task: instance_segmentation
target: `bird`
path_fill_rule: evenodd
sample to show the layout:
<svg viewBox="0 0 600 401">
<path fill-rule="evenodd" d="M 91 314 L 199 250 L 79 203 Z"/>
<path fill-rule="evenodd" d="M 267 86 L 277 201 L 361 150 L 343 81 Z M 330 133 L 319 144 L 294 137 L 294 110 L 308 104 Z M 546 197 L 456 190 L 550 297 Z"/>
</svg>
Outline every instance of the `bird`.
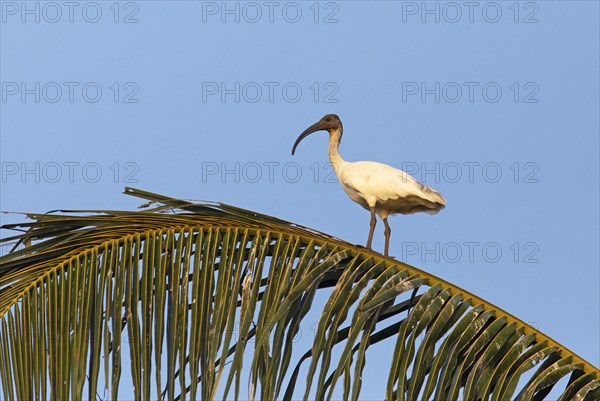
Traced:
<svg viewBox="0 0 600 401">
<path fill-rule="evenodd" d="M 384 256 L 389 256 L 389 247 L 391 232 L 387 216 L 399 214 L 412 214 L 420 212 L 435 214 L 445 208 L 446 200 L 440 193 L 418 181 L 406 172 L 378 162 L 368 161 L 349 162 L 342 159 L 339 152 L 339 146 L 343 133 L 343 126 L 339 117 L 335 114 L 327 114 L 317 122 L 304 130 L 297 138 L 292 149 L 293 156 L 297 147 L 302 140 L 314 132 L 325 131 L 329 132 L 328 156 L 343 189 L 351 199 L 370 212 L 370 227 L 366 247 L 371 251 L 375 227 L 377 223 L 376 213 L 386 226 L 384 232 L 385 238 Z"/>
</svg>

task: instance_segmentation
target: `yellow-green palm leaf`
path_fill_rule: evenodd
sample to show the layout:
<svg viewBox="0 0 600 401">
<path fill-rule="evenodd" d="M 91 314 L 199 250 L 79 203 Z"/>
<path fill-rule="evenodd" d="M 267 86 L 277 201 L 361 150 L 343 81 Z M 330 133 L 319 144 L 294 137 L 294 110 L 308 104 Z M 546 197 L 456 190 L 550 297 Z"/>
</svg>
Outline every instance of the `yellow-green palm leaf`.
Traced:
<svg viewBox="0 0 600 401">
<path fill-rule="evenodd" d="M 127 393 L 137 399 L 326 399 L 360 399 L 363 371 L 373 368 L 387 376 L 387 386 L 380 388 L 381 400 L 540 400 L 557 392 L 561 400 L 600 400 L 600 378 L 598 369 L 518 319 L 462 289 L 411 266 L 332 237 L 275 218 L 217 203 L 192 203 L 128 188 L 126 193 L 148 199 L 154 206 L 138 212 L 106 211 L 65 212 L 30 216 L 32 221 L 3 228 L 27 230 L 2 241 L 17 243 L 15 249 L 0 259 L 0 375 L 3 399 L 116 399 Z M 321 313 L 311 348 L 304 349 L 294 339 L 310 310 Z M 390 351 L 391 361 L 386 367 L 368 358 L 370 346 L 383 341 Z M 329 296 L 324 304 L 313 299 L 321 290 Z M 131 388 L 123 388 L 124 376 Z"/>
</svg>

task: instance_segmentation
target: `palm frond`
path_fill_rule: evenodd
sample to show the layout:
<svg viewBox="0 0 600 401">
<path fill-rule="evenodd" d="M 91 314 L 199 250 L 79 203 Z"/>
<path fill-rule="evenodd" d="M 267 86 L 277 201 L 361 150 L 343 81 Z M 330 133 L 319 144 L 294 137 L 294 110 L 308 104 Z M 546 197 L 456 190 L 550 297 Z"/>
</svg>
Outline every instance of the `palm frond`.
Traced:
<svg viewBox="0 0 600 401">
<path fill-rule="evenodd" d="M 556 392 L 562 400 L 596 400 L 600 398 L 600 371 L 568 349 L 517 318 L 470 293 L 414 267 L 319 232 L 269 216 L 219 203 L 185 201 L 126 187 L 126 193 L 147 200 L 149 207 L 141 211 L 64 211 L 27 215 L 30 221 L 1 227 L 19 232 L 1 242 L 16 244 L 13 250 L 0 258 L 0 375 L 2 399 L 99 399 L 98 393 L 114 399 L 129 391 L 137 399 L 286 399 L 360 399 L 364 371 L 372 369 L 387 373 L 387 385 L 380 390 L 382 400 L 541 400 Z M 311 349 L 299 349 L 294 339 L 308 315 L 318 307 L 320 315 Z M 391 359 L 388 367 L 366 359 L 373 345 L 386 342 Z M 125 373 L 134 387 L 129 390 L 119 386 Z M 314 299 L 321 292 L 328 296 L 324 306 Z"/>
</svg>

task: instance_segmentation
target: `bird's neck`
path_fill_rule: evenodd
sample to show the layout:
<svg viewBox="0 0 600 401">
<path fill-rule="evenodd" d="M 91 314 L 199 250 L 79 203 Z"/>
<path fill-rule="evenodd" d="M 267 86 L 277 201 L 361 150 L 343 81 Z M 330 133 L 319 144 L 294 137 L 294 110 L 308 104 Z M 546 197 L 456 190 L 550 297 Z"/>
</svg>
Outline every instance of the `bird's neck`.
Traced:
<svg viewBox="0 0 600 401">
<path fill-rule="evenodd" d="M 329 145 L 328 152 L 330 161 L 336 172 L 337 173 L 342 166 L 347 163 L 341 158 L 339 151 L 339 146 L 341 139 L 342 133 L 342 129 L 341 128 L 330 131 Z"/>
</svg>

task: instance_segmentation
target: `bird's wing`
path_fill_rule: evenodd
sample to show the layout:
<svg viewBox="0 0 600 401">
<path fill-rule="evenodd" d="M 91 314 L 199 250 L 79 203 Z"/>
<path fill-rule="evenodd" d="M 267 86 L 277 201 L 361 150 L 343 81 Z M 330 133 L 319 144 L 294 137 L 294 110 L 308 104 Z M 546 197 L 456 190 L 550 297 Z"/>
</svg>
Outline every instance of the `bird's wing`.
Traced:
<svg viewBox="0 0 600 401">
<path fill-rule="evenodd" d="M 410 196 L 417 196 L 432 202 L 445 205 L 446 201 L 443 196 L 433 189 L 421 183 L 405 172 L 384 164 L 375 162 L 364 161 L 360 162 L 350 163 L 344 167 L 340 175 L 340 179 L 343 185 L 353 188 L 363 194 L 367 194 L 374 195 L 382 201 Z"/>
</svg>

